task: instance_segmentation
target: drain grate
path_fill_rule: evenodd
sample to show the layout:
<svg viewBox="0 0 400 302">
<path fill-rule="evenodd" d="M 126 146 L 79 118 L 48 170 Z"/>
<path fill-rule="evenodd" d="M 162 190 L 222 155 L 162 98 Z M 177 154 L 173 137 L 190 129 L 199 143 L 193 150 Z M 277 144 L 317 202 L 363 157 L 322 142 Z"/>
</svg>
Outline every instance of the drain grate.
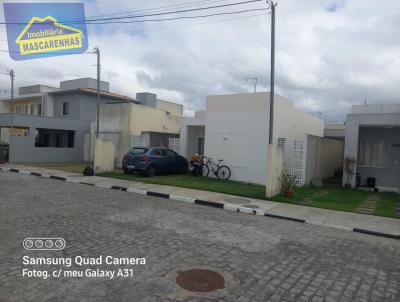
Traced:
<svg viewBox="0 0 400 302">
<path fill-rule="evenodd" d="M 195 292 L 209 292 L 225 288 L 225 281 L 224 277 L 220 274 L 214 271 L 206 269 L 192 269 L 190 270 L 182 271 L 178 271 L 178 276 L 177 274 L 176 280 L 177 284 L 182 288 L 188 291 Z"/>
</svg>

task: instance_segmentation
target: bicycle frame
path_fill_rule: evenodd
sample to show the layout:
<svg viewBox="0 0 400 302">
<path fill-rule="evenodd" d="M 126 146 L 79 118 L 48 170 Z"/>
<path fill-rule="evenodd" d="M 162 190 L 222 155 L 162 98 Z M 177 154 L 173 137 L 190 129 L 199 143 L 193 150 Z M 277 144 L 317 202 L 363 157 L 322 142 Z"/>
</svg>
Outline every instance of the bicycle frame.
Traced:
<svg viewBox="0 0 400 302">
<path fill-rule="evenodd" d="M 217 164 L 214 162 L 209 158 L 205 156 L 203 156 L 203 163 L 208 166 L 213 174 L 217 176 L 217 171 L 220 166 L 221 161 Z"/>
</svg>

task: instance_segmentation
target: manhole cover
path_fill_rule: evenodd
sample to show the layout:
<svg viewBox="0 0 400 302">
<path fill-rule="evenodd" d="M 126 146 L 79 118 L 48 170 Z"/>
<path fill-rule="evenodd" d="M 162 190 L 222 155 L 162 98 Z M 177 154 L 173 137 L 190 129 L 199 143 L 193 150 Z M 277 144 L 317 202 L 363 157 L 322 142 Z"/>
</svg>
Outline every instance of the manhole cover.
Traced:
<svg viewBox="0 0 400 302">
<path fill-rule="evenodd" d="M 246 204 L 248 205 L 243 205 L 244 208 L 249 208 L 256 209 L 260 207 L 258 205 Z"/>
<path fill-rule="evenodd" d="M 233 204 L 246 204 L 250 202 L 250 201 L 245 199 L 239 198 L 227 198 L 223 200 L 225 201 L 225 202 Z"/>
<path fill-rule="evenodd" d="M 190 270 L 182 271 L 178 271 L 178 276 L 177 274 L 176 280 L 177 284 L 182 288 L 188 291 L 195 292 L 209 292 L 225 288 L 225 281 L 224 277 L 220 274 L 214 271 L 206 269 L 192 269 Z"/>
</svg>

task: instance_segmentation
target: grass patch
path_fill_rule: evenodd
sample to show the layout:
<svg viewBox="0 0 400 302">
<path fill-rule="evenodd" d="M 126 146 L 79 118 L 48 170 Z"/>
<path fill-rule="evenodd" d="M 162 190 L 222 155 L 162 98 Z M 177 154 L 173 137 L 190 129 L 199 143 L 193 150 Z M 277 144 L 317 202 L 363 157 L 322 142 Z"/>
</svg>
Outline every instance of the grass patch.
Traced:
<svg viewBox="0 0 400 302">
<path fill-rule="evenodd" d="M 376 193 L 367 191 L 346 189 L 340 186 L 334 186 L 331 182 L 327 185 L 320 188 L 307 186 L 299 188 L 295 191 L 294 196 L 290 198 L 280 195 L 270 199 L 274 201 L 307 206 L 343 211 L 354 212 L 368 196 L 376 194 L 381 198 L 376 207 L 374 214 L 379 216 L 392 217 L 396 218 L 395 210 L 396 198 L 399 199 L 400 195 L 395 193 Z M 265 186 L 234 181 L 222 181 L 208 178 L 194 177 L 190 175 L 171 175 L 157 176 L 150 178 L 140 174 L 127 175 L 120 171 L 101 173 L 98 176 L 117 178 L 127 180 L 156 184 L 173 186 L 222 193 L 235 195 L 239 196 L 266 200 L 265 193 Z"/>
<path fill-rule="evenodd" d="M 397 202 L 400 202 L 400 194 L 388 192 L 383 192 L 379 194 L 380 199 L 375 208 L 374 215 L 389 217 L 395 218 L 399 218 L 395 211 L 396 206 Z"/>
<path fill-rule="evenodd" d="M 305 186 L 297 189 L 295 192 L 293 198 L 288 198 L 282 195 L 273 198 L 275 201 L 306 205 L 308 206 L 351 212 L 357 209 L 366 198 L 373 193 L 365 191 L 353 190 L 345 189 L 341 187 L 323 187 L 321 188 Z"/>
<path fill-rule="evenodd" d="M 57 170 L 76 173 L 82 173 L 85 167 L 89 165 L 89 162 L 72 162 L 74 163 L 68 162 L 64 162 L 66 163 L 27 163 L 25 164 L 34 167 Z"/>
<path fill-rule="evenodd" d="M 320 188 L 307 186 L 299 188 L 294 192 L 294 196 L 290 198 L 280 195 L 270 199 L 274 201 L 342 211 L 354 212 L 368 196 L 376 194 L 380 199 L 375 208 L 374 215 L 395 218 L 400 218 L 395 212 L 396 203 L 400 201 L 400 194 L 387 192 L 376 193 L 367 191 L 357 190 L 351 190 L 341 187 L 341 178 L 335 177 L 326 181 L 324 186 Z M 235 195 L 239 196 L 265 200 L 265 186 L 235 181 L 224 181 L 208 178 L 194 177 L 189 174 L 185 175 L 166 175 L 149 178 L 139 174 L 126 175 L 120 169 L 113 172 L 109 172 L 98 174 L 100 176 L 115 178 L 140 182 L 164 185 L 194 189 Z M 28 165 L 44 168 L 71 172 L 82 173 L 83 169 L 90 164 L 87 162 L 72 163 L 31 163 Z"/>
<path fill-rule="evenodd" d="M 210 178 L 194 177 L 190 175 L 171 175 L 157 176 L 149 178 L 139 174 L 126 175 L 121 171 L 116 171 L 114 172 L 109 172 L 97 174 L 97 176 L 111 177 L 120 179 L 136 181 L 148 183 L 165 185 L 202 190 L 223 193 L 259 199 L 265 199 L 265 186 L 234 181 L 222 181 Z"/>
</svg>

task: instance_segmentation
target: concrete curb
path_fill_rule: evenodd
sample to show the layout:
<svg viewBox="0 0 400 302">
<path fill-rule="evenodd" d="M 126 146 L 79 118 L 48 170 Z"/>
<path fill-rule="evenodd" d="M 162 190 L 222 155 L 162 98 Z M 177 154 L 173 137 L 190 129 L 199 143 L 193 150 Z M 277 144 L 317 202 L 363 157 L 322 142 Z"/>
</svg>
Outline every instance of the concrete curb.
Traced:
<svg viewBox="0 0 400 302">
<path fill-rule="evenodd" d="M 227 203 L 214 202 L 169 194 L 123 187 L 115 185 L 109 186 L 73 180 L 63 177 L 55 175 L 50 175 L 33 171 L 21 170 L 13 168 L 6 168 L 0 167 L 0 170 L 5 171 L 35 176 L 76 183 L 109 189 L 122 191 L 144 195 L 177 201 L 220 209 L 255 215 L 260 215 L 266 217 L 291 221 L 294 222 L 328 227 L 340 229 L 349 231 L 387 238 L 400 240 L 400 235 L 396 235 L 392 234 L 374 231 L 358 228 L 352 228 L 343 226 L 320 223 L 297 218 L 278 215 L 274 214 L 266 213 L 260 210 L 245 207 Z"/>
</svg>

